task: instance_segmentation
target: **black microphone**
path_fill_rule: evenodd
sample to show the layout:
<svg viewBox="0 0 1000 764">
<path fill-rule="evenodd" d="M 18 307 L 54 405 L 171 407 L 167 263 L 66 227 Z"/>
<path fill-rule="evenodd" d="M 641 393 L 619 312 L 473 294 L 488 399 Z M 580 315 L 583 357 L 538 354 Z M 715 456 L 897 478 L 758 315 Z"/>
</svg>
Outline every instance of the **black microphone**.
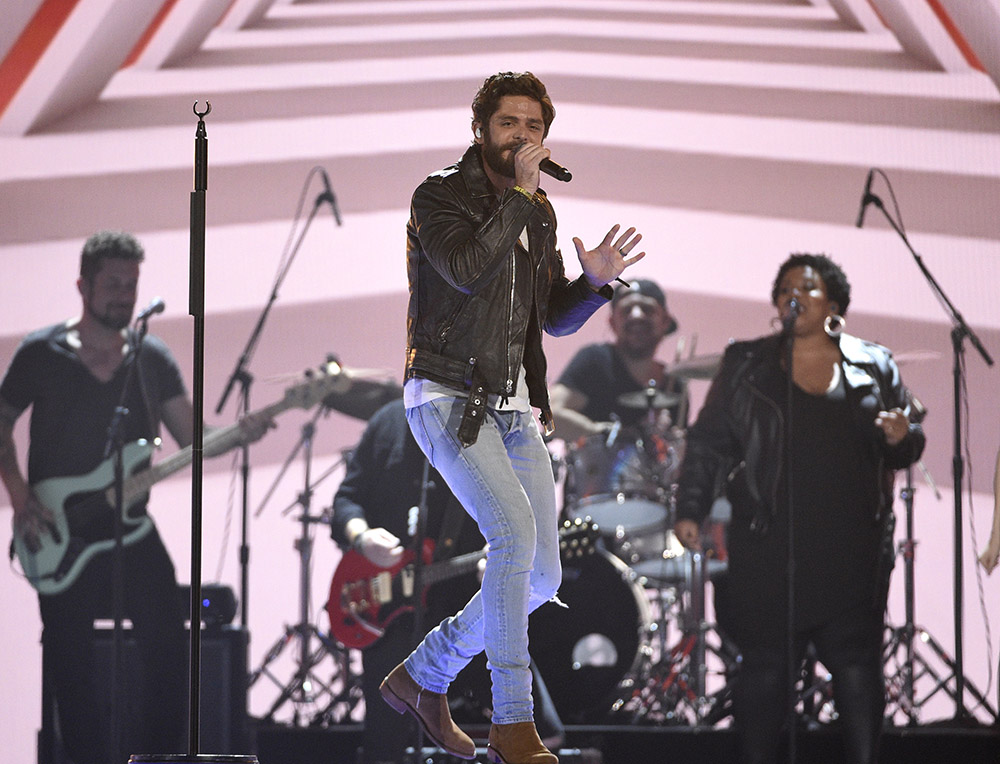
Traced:
<svg viewBox="0 0 1000 764">
<path fill-rule="evenodd" d="M 319 168 L 324 188 L 324 193 L 317 198 L 317 204 L 327 200 L 331 205 L 334 217 L 337 225 L 341 227 L 342 223 L 341 216 L 335 195 L 334 195 L 328 174 L 323 168 Z"/>
<path fill-rule="evenodd" d="M 802 307 L 798 300 L 794 297 L 789 301 L 788 308 L 788 315 L 782 320 L 783 332 L 790 332 L 798 316 L 801 313 Z"/>
<path fill-rule="evenodd" d="M 165 303 L 163 299 L 159 297 L 155 297 L 146 308 L 141 311 L 136 318 L 136 322 L 144 321 L 148 320 L 151 316 L 161 313 L 165 310 Z"/>
<path fill-rule="evenodd" d="M 558 180 L 565 182 L 569 182 L 572 178 L 571 172 L 562 166 L 548 158 L 544 158 L 539 165 L 539 170 Z M 514 154 L 527 144 L 525 142 L 519 144 L 514 150 Z"/>
<path fill-rule="evenodd" d="M 565 182 L 571 181 L 572 175 L 569 170 L 550 159 L 546 158 L 541 161 L 539 165 L 539 170 L 558 180 Z"/>
<path fill-rule="evenodd" d="M 856 228 L 862 228 L 867 207 L 874 199 L 871 193 L 871 189 L 874 171 L 874 169 L 869 169 L 859 210 L 856 222 Z"/>
</svg>

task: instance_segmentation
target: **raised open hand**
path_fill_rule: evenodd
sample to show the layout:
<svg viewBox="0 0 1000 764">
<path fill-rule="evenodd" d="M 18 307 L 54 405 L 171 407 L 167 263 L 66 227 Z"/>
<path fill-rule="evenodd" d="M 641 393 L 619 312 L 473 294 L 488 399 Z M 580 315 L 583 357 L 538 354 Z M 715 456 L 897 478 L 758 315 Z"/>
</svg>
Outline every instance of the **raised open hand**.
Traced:
<svg viewBox="0 0 1000 764">
<path fill-rule="evenodd" d="M 598 289 L 619 277 L 624 270 L 642 259 L 647 254 L 643 251 L 633 254 L 642 237 L 633 226 L 618 235 L 621 226 L 615 224 L 596 248 L 588 251 L 579 238 L 574 237 L 573 241 L 585 276 L 592 287 Z"/>
</svg>

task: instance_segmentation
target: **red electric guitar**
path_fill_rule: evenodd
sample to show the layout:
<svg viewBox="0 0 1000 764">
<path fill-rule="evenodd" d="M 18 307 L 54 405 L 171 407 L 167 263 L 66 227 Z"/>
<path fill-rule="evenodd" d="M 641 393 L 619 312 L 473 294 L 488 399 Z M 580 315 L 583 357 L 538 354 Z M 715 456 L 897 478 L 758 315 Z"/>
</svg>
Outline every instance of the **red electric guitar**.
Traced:
<svg viewBox="0 0 1000 764">
<path fill-rule="evenodd" d="M 354 549 L 346 551 L 334 574 L 326 609 L 329 616 L 331 633 L 344 647 L 363 649 L 375 643 L 393 621 L 401 615 L 414 609 L 415 579 L 415 550 L 406 549 L 400 561 L 390 568 L 380 568 Z M 436 563 L 432 562 L 434 542 L 428 539 L 424 541 L 422 579 L 423 586 L 422 599 L 425 603 L 428 588 L 436 583 L 474 571 L 480 561 L 488 555 L 485 550 L 470 553 Z M 578 519 L 564 523 L 560 531 L 560 547 L 564 559 L 592 552 L 594 543 L 599 536 L 599 528 L 588 519 Z"/>
</svg>

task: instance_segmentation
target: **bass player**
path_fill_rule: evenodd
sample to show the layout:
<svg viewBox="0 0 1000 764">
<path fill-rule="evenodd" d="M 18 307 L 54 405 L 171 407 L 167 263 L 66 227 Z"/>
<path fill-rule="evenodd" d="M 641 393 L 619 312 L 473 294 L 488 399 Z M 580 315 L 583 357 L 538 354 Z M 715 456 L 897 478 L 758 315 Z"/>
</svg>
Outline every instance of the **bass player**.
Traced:
<svg viewBox="0 0 1000 764">
<path fill-rule="evenodd" d="M 128 410 L 121 424 L 124 443 L 157 438 L 162 423 L 182 448 L 193 440 L 193 409 L 176 362 L 163 341 L 147 335 L 137 356 L 131 352 L 138 336 L 131 327 L 144 248 L 131 234 L 105 230 L 90 237 L 83 247 L 77 284 L 83 307 L 79 316 L 31 333 L 21 342 L 0 385 L 0 474 L 14 510 L 14 535 L 30 553 L 52 538 L 58 508 L 44 506 L 32 488 L 42 480 L 89 474 L 104 463 L 108 432 L 132 366 L 133 380 L 123 407 Z M 124 616 L 130 619 L 139 657 L 140 676 L 129 677 L 144 689 L 135 730 L 130 730 L 128 743 L 144 751 L 183 751 L 186 712 L 187 656 L 183 605 L 178 596 L 174 565 L 153 524 L 146 520 L 144 501 L 127 508 L 129 518 L 140 518 L 148 530 L 123 547 L 122 571 Z M 111 608 L 113 554 L 105 548 L 47 594 L 38 586 L 46 664 L 50 666 L 63 747 L 75 764 L 102 764 L 121 754 L 112 748 L 111 722 L 101 708 L 91 666 L 91 638 L 95 617 L 105 617 Z M 113 537 L 114 515 L 107 504 L 78 530 L 86 540 Z M 13 435 L 16 419 L 31 406 L 26 479 L 19 466 Z M 261 437 L 271 425 L 270 418 L 250 416 L 239 424 L 240 442 L 250 442 Z"/>
</svg>

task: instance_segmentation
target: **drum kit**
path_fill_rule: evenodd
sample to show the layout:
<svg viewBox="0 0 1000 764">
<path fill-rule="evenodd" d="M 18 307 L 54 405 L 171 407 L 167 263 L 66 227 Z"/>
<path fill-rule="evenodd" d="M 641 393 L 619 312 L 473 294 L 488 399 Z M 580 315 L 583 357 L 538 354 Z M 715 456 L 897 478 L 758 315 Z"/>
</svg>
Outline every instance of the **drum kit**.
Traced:
<svg viewBox="0 0 1000 764">
<path fill-rule="evenodd" d="M 601 543 L 593 555 L 565 559 L 559 598 L 568 608 L 544 606 L 531 615 L 531 652 L 565 723 L 713 724 L 728 713 L 728 693 L 724 681 L 710 689 L 709 671 L 726 678 L 736 664 L 737 650 L 705 619 L 705 584 L 726 571 L 724 536 L 721 516 L 705 525 L 704 551 L 693 553 L 683 547 L 672 532 L 674 495 L 685 446 L 685 433 L 665 416 L 667 410 L 686 404 L 681 395 L 650 388 L 619 396 L 618 408 L 642 414 L 638 424 L 627 427 L 615 422 L 608 432 L 586 437 L 569 446 L 564 457 L 563 510 L 568 520 L 591 522 L 600 530 Z M 672 375 L 686 379 L 710 379 L 719 366 L 720 356 L 693 358 L 671 368 Z"/>
</svg>

